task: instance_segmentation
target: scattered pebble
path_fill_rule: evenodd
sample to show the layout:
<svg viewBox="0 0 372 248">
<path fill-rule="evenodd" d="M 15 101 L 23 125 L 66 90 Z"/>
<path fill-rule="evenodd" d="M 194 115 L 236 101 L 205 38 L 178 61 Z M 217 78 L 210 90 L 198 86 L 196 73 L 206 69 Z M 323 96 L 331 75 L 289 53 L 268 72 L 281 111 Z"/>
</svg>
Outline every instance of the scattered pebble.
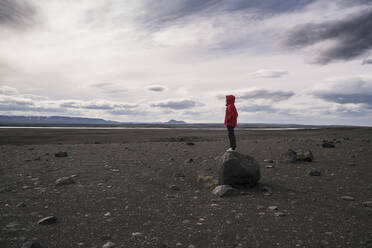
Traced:
<svg viewBox="0 0 372 248">
<path fill-rule="evenodd" d="M 67 152 L 63 152 L 61 151 L 56 153 L 55 152 L 55 157 L 67 157 L 68 156 Z"/>
<path fill-rule="evenodd" d="M 75 183 L 75 179 L 74 181 L 73 176 L 68 176 L 70 177 L 64 177 L 60 178 L 55 181 L 55 186 L 61 186 L 73 184 Z"/>
<path fill-rule="evenodd" d="M 283 212 L 277 211 L 279 212 L 275 212 L 274 215 L 278 217 L 282 217 L 287 215 Z"/>
<path fill-rule="evenodd" d="M 132 232 L 132 237 L 136 237 L 141 236 L 144 234 L 140 232 L 134 232 L 133 234 Z"/>
<path fill-rule="evenodd" d="M 38 243 L 36 242 L 29 241 L 25 242 L 22 246 L 22 248 L 43 248 L 43 246 L 42 246 Z"/>
<path fill-rule="evenodd" d="M 170 185 L 169 188 L 176 191 L 180 191 L 180 188 L 178 186 L 174 185 Z"/>
<path fill-rule="evenodd" d="M 239 194 L 239 191 L 232 187 L 228 185 L 219 185 L 212 191 L 214 195 L 221 197 L 231 196 Z"/>
<path fill-rule="evenodd" d="M 311 172 L 310 170 L 308 174 L 311 176 L 321 176 L 322 175 L 320 171 L 316 170 L 311 170 Z"/>
<path fill-rule="evenodd" d="M 46 225 L 53 224 L 57 222 L 57 218 L 54 216 L 50 216 L 43 218 L 38 221 L 38 224 L 41 225 Z"/>
<path fill-rule="evenodd" d="M 21 202 L 17 204 L 16 207 L 19 208 L 26 207 L 26 204 L 23 202 Z"/>
<path fill-rule="evenodd" d="M 115 243 L 114 243 L 110 241 L 106 242 L 102 247 L 103 248 L 111 248 L 115 247 Z"/>
<path fill-rule="evenodd" d="M 340 199 L 347 201 L 353 201 L 356 199 L 354 197 L 350 196 L 341 196 Z"/>
<path fill-rule="evenodd" d="M 278 210 L 278 207 L 276 206 L 269 206 L 268 209 L 273 211 L 274 210 Z"/>
</svg>

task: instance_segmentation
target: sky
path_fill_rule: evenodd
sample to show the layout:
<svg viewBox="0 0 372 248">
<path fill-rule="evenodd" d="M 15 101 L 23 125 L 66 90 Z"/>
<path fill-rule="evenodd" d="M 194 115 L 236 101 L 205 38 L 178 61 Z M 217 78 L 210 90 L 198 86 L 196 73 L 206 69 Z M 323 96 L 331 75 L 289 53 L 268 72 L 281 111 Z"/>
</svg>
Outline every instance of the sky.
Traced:
<svg viewBox="0 0 372 248">
<path fill-rule="evenodd" d="M 127 122 L 140 122 L 167 121 L 171 119 L 183 120 L 192 123 L 223 122 L 225 113 L 225 95 L 232 94 L 236 96 L 236 104 L 239 114 L 238 123 L 284 123 L 307 124 L 372 125 L 372 0 L 228 0 L 8 0 L 0 0 L 0 115 L 50 116 L 54 115 L 88 117 Z"/>
</svg>

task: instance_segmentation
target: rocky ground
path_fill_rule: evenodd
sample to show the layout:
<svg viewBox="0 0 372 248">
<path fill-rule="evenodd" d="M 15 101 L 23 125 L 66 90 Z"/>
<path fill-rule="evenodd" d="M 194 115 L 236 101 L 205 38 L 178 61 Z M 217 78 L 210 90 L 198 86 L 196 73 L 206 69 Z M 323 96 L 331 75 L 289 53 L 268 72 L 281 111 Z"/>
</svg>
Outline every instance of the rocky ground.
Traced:
<svg viewBox="0 0 372 248">
<path fill-rule="evenodd" d="M 219 197 L 211 193 L 217 180 L 216 163 L 227 147 L 227 133 L 223 130 L 32 130 L 24 129 L 0 130 L 0 247 L 33 247 L 38 243 L 43 247 L 189 247 L 372 247 L 372 129 L 365 128 L 343 129 L 332 129 L 285 131 L 237 131 L 238 152 L 255 157 L 260 164 L 262 176 L 258 186 L 251 189 L 239 189 L 239 195 L 231 197 Z M 282 155 L 289 150 L 311 150 L 314 157 L 313 162 L 302 161 L 292 162 L 284 160 Z"/>
</svg>

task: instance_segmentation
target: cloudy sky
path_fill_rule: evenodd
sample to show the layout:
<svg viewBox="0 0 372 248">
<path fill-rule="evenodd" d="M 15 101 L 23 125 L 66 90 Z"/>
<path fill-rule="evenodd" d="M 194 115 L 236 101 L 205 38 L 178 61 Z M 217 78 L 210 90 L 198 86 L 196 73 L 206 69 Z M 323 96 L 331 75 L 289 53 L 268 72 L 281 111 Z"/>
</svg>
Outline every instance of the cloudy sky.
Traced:
<svg viewBox="0 0 372 248">
<path fill-rule="evenodd" d="M 235 94 L 240 122 L 372 125 L 372 0 L 228 0 L 11 0 L 0 0 L 0 115 L 49 115 L 95 117 L 120 121 L 166 121 L 176 119 L 191 122 L 222 122 L 224 117 L 225 94 Z"/>
</svg>

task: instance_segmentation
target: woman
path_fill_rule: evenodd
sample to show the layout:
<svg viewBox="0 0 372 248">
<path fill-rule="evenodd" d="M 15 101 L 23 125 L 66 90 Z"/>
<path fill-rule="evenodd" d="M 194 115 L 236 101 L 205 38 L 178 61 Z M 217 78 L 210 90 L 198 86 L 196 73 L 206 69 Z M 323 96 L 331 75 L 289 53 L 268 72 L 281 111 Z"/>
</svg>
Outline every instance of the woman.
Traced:
<svg viewBox="0 0 372 248">
<path fill-rule="evenodd" d="M 234 132 L 234 128 L 237 126 L 237 121 L 238 113 L 236 108 L 234 104 L 235 100 L 235 96 L 231 95 L 227 95 L 226 98 L 226 109 L 224 125 L 227 127 L 229 140 L 230 142 L 230 148 L 226 150 L 229 151 L 234 151 L 236 148 L 236 140 Z"/>
</svg>

